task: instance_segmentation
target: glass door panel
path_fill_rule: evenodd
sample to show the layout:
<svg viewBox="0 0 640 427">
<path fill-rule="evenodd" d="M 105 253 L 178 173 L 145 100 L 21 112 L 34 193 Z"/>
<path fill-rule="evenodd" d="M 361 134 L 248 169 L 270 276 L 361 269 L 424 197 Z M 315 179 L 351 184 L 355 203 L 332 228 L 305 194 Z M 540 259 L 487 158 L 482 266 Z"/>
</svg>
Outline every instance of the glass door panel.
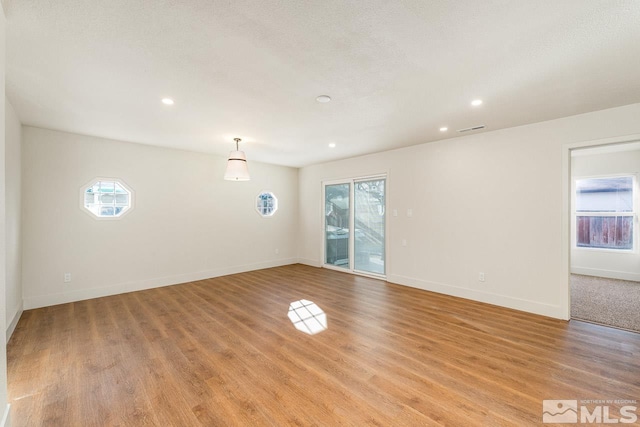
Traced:
<svg viewBox="0 0 640 427">
<path fill-rule="evenodd" d="M 344 184 L 328 185 L 325 186 L 325 263 L 347 269 L 350 269 L 349 243 L 350 241 L 350 200 L 351 186 L 348 182 Z"/>
<path fill-rule="evenodd" d="M 354 185 L 354 270 L 383 275 L 385 274 L 385 218 L 386 214 L 385 203 L 385 179 L 373 179 L 375 180 L 356 181 Z"/>
</svg>

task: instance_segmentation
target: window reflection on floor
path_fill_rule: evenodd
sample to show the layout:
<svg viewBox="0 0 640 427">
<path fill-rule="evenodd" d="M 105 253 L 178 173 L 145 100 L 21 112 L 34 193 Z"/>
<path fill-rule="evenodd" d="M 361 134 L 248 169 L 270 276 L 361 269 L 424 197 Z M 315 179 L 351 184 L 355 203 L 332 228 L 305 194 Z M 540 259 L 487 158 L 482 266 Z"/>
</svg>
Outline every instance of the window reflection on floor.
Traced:
<svg viewBox="0 0 640 427">
<path fill-rule="evenodd" d="M 302 299 L 291 303 L 289 309 L 288 316 L 295 328 L 305 333 L 312 335 L 323 331 L 327 329 L 327 317 L 323 310 L 317 305 L 311 301 Z"/>
</svg>

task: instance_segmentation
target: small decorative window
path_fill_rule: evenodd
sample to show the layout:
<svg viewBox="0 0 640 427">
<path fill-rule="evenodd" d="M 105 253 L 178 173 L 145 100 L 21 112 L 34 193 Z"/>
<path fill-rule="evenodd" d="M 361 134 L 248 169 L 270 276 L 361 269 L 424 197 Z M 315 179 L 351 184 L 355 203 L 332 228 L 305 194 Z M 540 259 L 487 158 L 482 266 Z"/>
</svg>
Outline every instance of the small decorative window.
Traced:
<svg viewBox="0 0 640 427">
<path fill-rule="evenodd" d="M 83 187 L 81 193 L 81 201 L 83 210 L 100 219 L 116 219 L 121 217 L 133 208 L 133 191 L 125 184 L 122 181 L 115 179 L 96 178 L 88 184 Z"/>
<path fill-rule="evenodd" d="M 256 207 L 257 211 L 261 216 L 266 217 L 272 217 L 277 210 L 278 206 L 277 197 L 271 192 L 263 191 L 257 196 L 256 203 Z"/>
</svg>

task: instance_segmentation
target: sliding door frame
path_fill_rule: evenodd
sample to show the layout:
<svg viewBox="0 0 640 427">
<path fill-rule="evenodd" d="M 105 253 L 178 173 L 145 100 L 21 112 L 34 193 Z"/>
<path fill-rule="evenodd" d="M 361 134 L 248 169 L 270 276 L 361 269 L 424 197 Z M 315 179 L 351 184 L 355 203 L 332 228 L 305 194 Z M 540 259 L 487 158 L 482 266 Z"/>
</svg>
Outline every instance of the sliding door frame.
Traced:
<svg viewBox="0 0 640 427">
<path fill-rule="evenodd" d="M 388 235 L 389 225 L 388 204 L 389 172 L 383 172 L 376 174 L 357 176 L 339 179 L 328 179 L 321 182 L 322 211 L 321 222 L 321 264 L 323 268 L 369 277 L 386 280 L 389 270 L 389 240 Z M 355 192 L 355 184 L 359 182 L 374 180 L 376 179 L 385 180 L 385 194 L 384 198 L 385 202 L 384 239 L 384 274 L 380 274 L 362 271 L 355 269 Z M 326 262 L 326 195 L 325 191 L 327 185 L 349 184 L 349 241 L 348 246 L 349 264 L 348 268 L 333 265 Z"/>
</svg>

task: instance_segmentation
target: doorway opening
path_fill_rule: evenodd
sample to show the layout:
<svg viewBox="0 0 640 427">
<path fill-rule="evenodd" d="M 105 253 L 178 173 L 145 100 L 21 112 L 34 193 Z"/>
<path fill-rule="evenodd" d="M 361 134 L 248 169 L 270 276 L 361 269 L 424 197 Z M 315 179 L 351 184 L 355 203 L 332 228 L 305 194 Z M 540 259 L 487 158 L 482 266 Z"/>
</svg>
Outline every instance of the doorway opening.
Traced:
<svg viewBox="0 0 640 427">
<path fill-rule="evenodd" d="M 640 228 L 638 222 L 639 205 L 640 141 L 630 141 L 623 143 L 613 143 L 591 147 L 579 147 L 571 150 L 570 163 L 570 222 L 569 245 L 570 318 L 640 332 L 640 312 L 637 308 L 640 304 Z"/>
</svg>

